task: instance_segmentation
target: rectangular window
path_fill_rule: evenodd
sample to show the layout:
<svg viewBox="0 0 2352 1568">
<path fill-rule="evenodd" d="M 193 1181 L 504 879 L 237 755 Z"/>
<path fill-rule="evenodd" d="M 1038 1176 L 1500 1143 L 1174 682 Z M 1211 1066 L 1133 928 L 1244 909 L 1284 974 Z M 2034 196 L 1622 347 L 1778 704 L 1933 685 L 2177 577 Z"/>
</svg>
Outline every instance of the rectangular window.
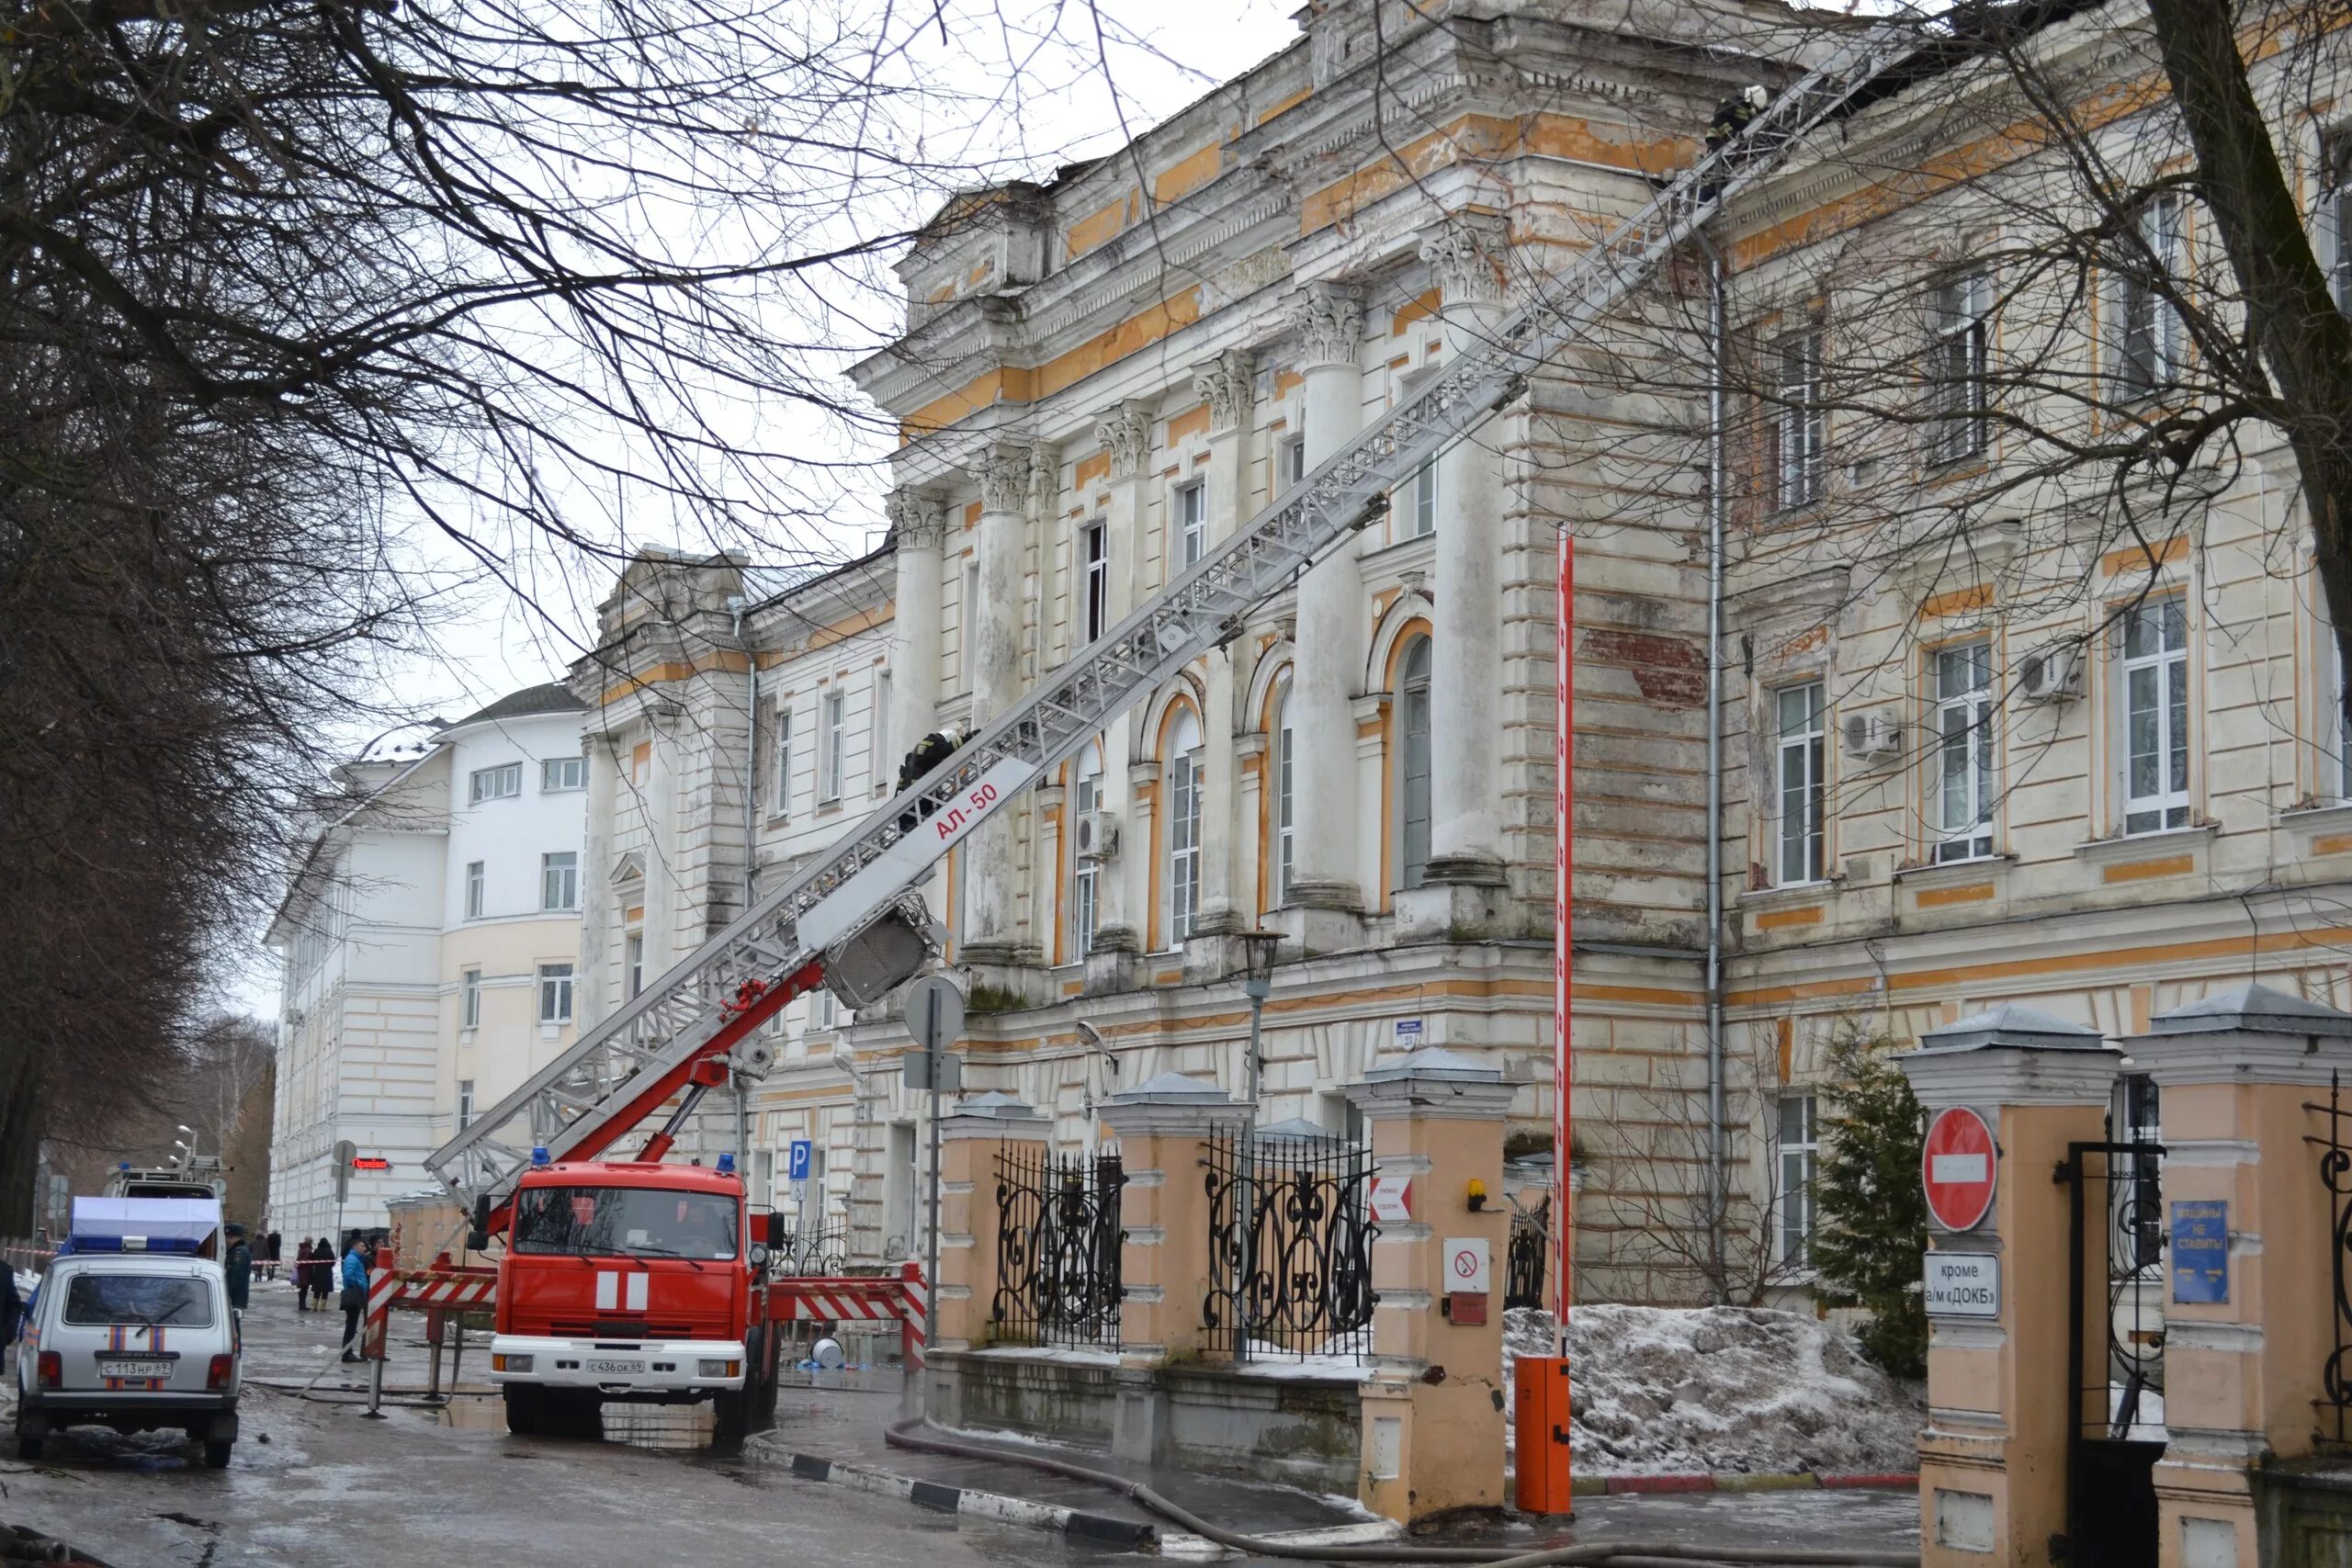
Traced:
<svg viewBox="0 0 2352 1568">
<path fill-rule="evenodd" d="M 870 700 L 871 707 L 868 751 L 871 782 L 877 794 L 888 795 L 895 779 L 889 741 L 893 702 L 893 682 L 890 672 L 884 671 L 875 674 Z"/>
<path fill-rule="evenodd" d="M 1109 627 L 1110 570 L 1107 523 L 1099 521 L 1088 524 L 1081 532 L 1084 565 L 1083 642 L 1090 644 L 1101 637 Z"/>
<path fill-rule="evenodd" d="M 1411 483 L 1411 503 L 1408 514 L 1408 537 L 1425 537 L 1435 534 L 1437 525 L 1438 465 L 1433 459 L 1415 470 Z"/>
<path fill-rule="evenodd" d="M 541 793 L 556 793 L 583 790 L 586 783 L 584 757 L 543 759 Z"/>
<path fill-rule="evenodd" d="M 1207 544 L 1207 521 L 1204 481 L 1195 481 L 1178 488 L 1174 493 L 1176 508 L 1176 527 L 1179 542 L 1179 559 L 1182 567 L 1190 567 L 1201 558 Z"/>
<path fill-rule="evenodd" d="M 470 774 L 469 800 L 472 805 L 496 799 L 519 796 L 522 787 L 522 764 L 518 761 L 496 767 L 473 771 Z"/>
<path fill-rule="evenodd" d="M 978 564 L 975 560 L 967 562 L 964 575 L 963 596 L 959 612 L 959 664 L 964 686 L 968 690 L 976 678 L 977 669 L 980 589 L 980 577 Z"/>
<path fill-rule="evenodd" d="M 1089 955 L 1097 925 L 1100 861 L 1077 859 L 1073 876 L 1070 923 L 1070 943 L 1074 958 L 1082 959 Z M 1072 821 L 1102 808 L 1102 780 L 1099 773 L 1078 777 L 1074 793 Z"/>
<path fill-rule="evenodd" d="M 2122 631 L 2123 658 L 2120 666 L 2125 728 L 2125 832 L 2143 833 L 2188 827 L 2189 818 L 2188 759 L 2188 637 L 2185 603 L 2178 595 L 2149 600 L 2126 613 Z"/>
<path fill-rule="evenodd" d="M 793 711 L 788 707 L 780 707 L 775 713 L 775 774 L 772 814 L 780 817 L 787 816 L 790 810 L 794 741 Z"/>
<path fill-rule="evenodd" d="M 465 918 L 469 919 L 482 919 L 485 907 L 485 862 L 476 861 L 467 863 L 465 871 Z"/>
<path fill-rule="evenodd" d="M 1980 642 L 1938 651 L 1934 656 L 1935 707 L 1932 743 L 1936 748 L 1930 766 L 1935 799 L 1934 819 L 1942 836 L 1934 857 L 1940 862 L 1987 856 L 1993 852 L 1992 819 L 1995 793 L 1994 699 L 1989 643 Z"/>
<path fill-rule="evenodd" d="M 578 907 L 578 856 L 576 851 L 542 854 L 542 909 L 549 911 L 572 910 Z"/>
<path fill-rule="evenodd" d="M 544 1024 L 571 1022 L 573 1010 L 574 965 L 569 962 L 538 964 L 538 1021 Z"/>
<path fill-rule="evenodd" d="M 1937 288 L 1931 389 L 1938 422 L 1928 426 L 1929 461 L 1939 464 L 1959 461 L 1982 454 L 1989 445 L 1988 381 L 1993 284 L 1989 274 L 1979 272 L 1945 282 Z"/>
<path fill-rule="evenodd" d="M 1171 765 L 1170 795 L 1170 917 L 1171 942 L 1179 944 L 1189 937 L 1198 912 L 1202 811 L 1200 795 L 1202 777 L 1201 756 L 1196 750 L 1179 755 Z"/>
<path fill-rule="evenodd" d="M 820 989 L 814 994 L 811 1000 L 810 1028 L 820 1030 L 831 1030 L 837 1026 L 838 1011 L 836 1000 L 830 989 Z"/>
<path fill-rule="evenodd" d="M 642 788 L 650 780 L 652 746 L 650 741 L 639 742 L 632 750 L 630 768 L 630 782 L 633 788 Z"/>
<path fill-rule="evenodd" d="M 1824 876 L 1825 762 L 1826 757 L 1823 683 L 1815 682 L 1777 691 L 1778 737 L 1776 747 L 1776 785 L 1779 800 L 1779 852 L 1776 863 L 1778 884 L 1786 886 L 1821 881 Z"/>
<path fill-rule="evenodd" d="M 1773 348 L 1774 400 L 1772 421 L 1776 479 L 1774 490 L 1777 507 L 1786 511 L 1819 502 L 1825 490 L 1826 411 L 1823 405 L 1820 381 L 1823 330 L 1816 325 L 1781 337 Z"/>
<path fill-rule="evenodd" d="M 2323 626 L 2320 633 L 2328 644 L 2327 664 L 2334 673 L 2334 682 L 2327 694 L 2329 708 L 2319 731 L 2334 739 L 2334 751 L 2323 756 L 2322 777 L 2336 783 L 2336 799 L 2352 803 L 2352 726 L 2347 726 L 2345 716 L 2347 682 L 2347 671 L 2343 653 L 2332 629 Z"/>
<path fill-rule="evenodd" d="M 1289 435 L 1281 445 L 1278 475 L 1278 489 L 1285 490 L 1303 481 L 1306 472 L 1306 446 L 1303 434 Z"/>
<path fill-rule="evenodd" d="M 462 1131 L 469 1126 L 475 1116 L 475 1080 L 459 1080 L 458 1086 L 458 1130 Z"/>
<path fill-rule="evenodd" d="M 839 801 L 842 793 L 845 742 L 844 694 L 838 690 L 826 692 L 821 700 L 821 725 L 820 738 L 821 781 L 820 798 L 822 802 Z"/>
<path fill-rule="evenodd" d="M 481 971 L 478 968 L 463 970 L 461 976 L 461 1027 L 469 1030 L 480 1028 L 481 1013 Z"/>
<path fill-rule="evenodd" d="M 2332 295 L 2340 310 L 2352 314 L 2352 130 L 2341 130 L 2327 138 L 2324 150 L 2324 176 L 2326 187 L 2322 221 L 2327 246 Z"/>
<path fill-rule="evenodd" d="M 1799 1268 L 1811 1266 L 1815 1220 L 1815 1187 L 1819 1155 L 1816 1099 L 1812 1094 L 1783 1095 L 1778 1101 L 1779 1214 L 1778 1234 L 1780 1258 L 1783 1263 Z"/>
<path fill-rule="evenodd" d="M 1276 887 L 1276 904 L 1286 905 L 1295 873 L 1295 731 L 1290 718 L 1288 699 L 1285 695 L 1276 739 L 1276 795 L 1275 810 L 1278 855 Z"/>
<path fill-rule="evenodd" d="M 642 992 L 644 977 L 645 938 L 642 932 L 634 931 L 628 934 L 625 941 L 625 978 L 626 997 L 632 999 Z"/>
<path fill-rule="evenodd" d="M 2131 397 L 2148 395 L 2177 381 L 2184 362 L 2185 334 L 2177 306 L 2156 286 L 2158 279 L 2179 280 L 2185 276 L 2185 209 L 2181 197 L 2166 193 L 2152 197 L 2141 207 L 2135 229 L 2142 247 L 2128 253 L 2120 280 L 2118 373 L 2120 392 Z"/>
</svg>

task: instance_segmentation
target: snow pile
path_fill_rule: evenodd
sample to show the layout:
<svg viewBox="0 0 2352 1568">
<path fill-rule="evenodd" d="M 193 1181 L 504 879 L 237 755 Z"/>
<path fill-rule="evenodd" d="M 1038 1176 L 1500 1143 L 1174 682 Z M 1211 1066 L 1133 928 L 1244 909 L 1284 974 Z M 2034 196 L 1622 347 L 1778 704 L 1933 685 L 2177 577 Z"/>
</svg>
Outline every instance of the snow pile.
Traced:
<svg viewBox="0 0 2352 1568">
<path fill-rule="evenodd" d="M 1909 1472 L 1917 1470 L 1916 1436 L 1925 1422 L 1923 1389 L 1893 1379 L 1865 1359 L 1850 1333 L 1807 1316 L 1758 1308 L 1679 1309 L 1595 1304 L 1577 1307 L 1569 1314 L 1574 1466 L 1588 1474 L 1712 1472 Z M 1519 1355 L 1552 1355 L 1552 1320 L 1549 1313 L 1515 1308 L 1506 1314 L 1504 1371 L 1508 1382 Z"/>
</svg>

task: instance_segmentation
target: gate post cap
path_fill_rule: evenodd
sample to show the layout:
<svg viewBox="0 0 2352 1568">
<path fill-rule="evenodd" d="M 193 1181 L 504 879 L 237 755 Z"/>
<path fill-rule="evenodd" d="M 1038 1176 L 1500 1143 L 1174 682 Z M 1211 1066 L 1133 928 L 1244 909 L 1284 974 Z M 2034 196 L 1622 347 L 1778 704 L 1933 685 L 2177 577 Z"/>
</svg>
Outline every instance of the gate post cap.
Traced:
<svg viewBox="0 0 2352 1568">
<path fill-rule="evenodd" d="M 1144 1137 L 1159 1135 L 1196 1135 L 1220 1130 L 1238 1129 L 1246 1119 L 1246 1109 L 1216 1086 L 1170 1070 L 1135 1088 L 1109 1096 L 1098 1111 L 1102 1124 L 1122 1137 Z"/>
<path fill-rule="evenodd" d="M 1919 1049 L 1895 1055 L 1892 1060 L 1905 1075 L 1922 1106 L 1931 1111 L 1962 1105 L 1979 1107 L 2105 1104 L 2124 1060 L 2120 1052 L 2106 1043 L 2099 1032 L 2020 1004 L 2005 1003 L 1922 1035 Z"/>
<path fill-rule="evenodd" d="M 1223 1105 L 1234 1103 L 1227 1094 L 1214 1083 L 1204 1082 L 1170 1070 L 1161 1074 L 1132 1089 L 1123 1090 L 1107 1098 L 1107 1105 L 1154 1104 L 1182 1104 Z"/>
<path fill-rule="evenodd" d="M 942 1140 L 963 1138 L 1001 1138 L 1011 1136 L 1043 1139 L 1048 1120 L 1044 1113 L 1001 1090 L 992 1090 L 967 1100 L 941 1117 L 939 1125 Z"/>
<path fill-rule="evenodd" d="M 2304 1036 L 2352 1037 L 2352 1013 L 2256 983 L 2245 983 L 2152 1017 L 2149 1033 L 2159 1035 L 2240 1031 Z"/>
<path fill-rule="evenodd" d="M 1363 1080 L 1345 1089 L 1350 1100 L 1369 1118 L 1394 1117 L 1417 1112 L 1497 1119 L 1506 1115 L 1516 1092 L 1500 1069 L 1441 1047 L 1428 1046 L 1367 1072 Z"/>
</svg>

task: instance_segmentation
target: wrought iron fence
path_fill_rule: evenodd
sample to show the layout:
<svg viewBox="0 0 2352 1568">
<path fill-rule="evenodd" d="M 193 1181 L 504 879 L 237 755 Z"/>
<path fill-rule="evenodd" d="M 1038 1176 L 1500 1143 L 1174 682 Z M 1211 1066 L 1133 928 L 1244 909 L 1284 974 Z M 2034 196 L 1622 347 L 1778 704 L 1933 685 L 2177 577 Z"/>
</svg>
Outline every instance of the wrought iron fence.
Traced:
<svg viewBox="0 0 2352 1568">
<path fill-rule="evenodd" d="M 778 1246 L 772 1251 L 771 1272 L 780 1276 L 794 1277 L 840 1275 L 848 1272 L 851 1262 L 851 1246 L 848 1224 L 845 1219 L 831 1224 L 811 1224 L 804 1228 L 786 1231 Z"/>
<path fill-rule="evenodd" d="M 1546 1265 L 1550 1251 L 1551 1198 L 1547 1195 L 1531 1208 L 1521 1208 L 1514 1198 L 1512 1221 L 1508 1246 L 1505 1299 L 1505 1308 L 1540 1308 L 1545 1306 Z"/>
<path fill-rule="evenodd" d="M 2332 1071 L 2329 1100 L 2324 1106 L 2308 1102 L 2303 1109 L 2327 1117 L 2325 1136 L 2306 1139 L 2319 1147 L 2318 1175 L 2331 1197 L 2331 1273 L 2334 1312 L 2331 1350 L 2323 1369 L 2323 1390 L 2332 1432 L 2322 1434 L 2324 1440 L 2336 1446 L 2347 1443 L 2347 1413 L 2352 1413 L 2352 1280 L 2347 1280 L 2347 1255 L 2352 1255 L 2352 1148 L 2345 1143 L 2345 1119 L 2352 1114 L 2342 1104 L 2339 1075 Z"/>
<path fill-rule="evenodd" d="M 2072 1408 L 2067 1427 L 2068 1561 L 2078 1568 L 2132 1568 L 2155 1560 L 2159 1533 L 2152 1470 L 2166 1447 L 2163 1408 L 2165 1320 L 2167 1265 L 2162 1220 L 2162 1145 L 2136 1136 L 2122 1142 L 2072 1143 L 2059 1176 L 2070 1189 L 2068 1357 Z M 2135 1134 L 2155 1131 L 2151 1085 L 2146 1112 L 2120 1119 Z"/>
<path fill-rule="evenodd" d="M 1377 1232 L 1367 1208 L 1372 1160 L 1367 1147 L 1337 1138 L 1260 1137 L 1252 1145 L 1238 1134 L 1223 1134 L 1207 1145 L 1211 1273 L 1203 1310 L 1208 1345 L 1244 1359 L 1270 1355 L 1362 1357 L 1369 1352 L 1375 1295 L 1372 1288 L 1372 1246 Z"/>
<path fill-rule="evenodd" d="M 990 1315 L 1000 1342 L 1111 1348 L 1118 1346 L 1123 1290 L 1121 1280 L 1121 1196 L 1126 1179 L 1117 1156 L 1056 1156 L 1030 1145 L 1005 1145 L 997 1155 L 998 1271 Z"/>
</svg>

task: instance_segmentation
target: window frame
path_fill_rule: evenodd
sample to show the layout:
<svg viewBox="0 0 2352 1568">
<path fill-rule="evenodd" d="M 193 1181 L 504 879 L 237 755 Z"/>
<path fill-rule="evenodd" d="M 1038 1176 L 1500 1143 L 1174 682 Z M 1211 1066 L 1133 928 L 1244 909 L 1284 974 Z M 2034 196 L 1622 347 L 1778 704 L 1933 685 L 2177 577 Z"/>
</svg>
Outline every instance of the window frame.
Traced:
<svg viewBox="0 0 2352 1568">
<path fill-rule="evenodd" d="M 2119 272 L 2118 315 L 2112 363 L 2120 400 L 2130 401 L 2156 397 L 2177 383 L 2188 356 L 2186 327 L 2177 304 L 2155 290 L 2138 274 L 2139 256 L 2133 255 L 2133 267 Z M 2186 277 L 2188 270 L 2188 231 L 2187 198 L 2180 191 L 2161 191 L 2148 196 L 2132 220 L 2143 250 L 2169 278 Z M 2145 335 L 2144 355 L 2136 349 L 2134 341 Z"/>
<path fill-rule="evenodd" d="M 1993 674 L 1993 644 L 1989 636 L 1928 649 L 1930 694 L 1927 736 L 1931 825 L 1936 837 L 1931 860 L 1940 863 L 1991 857 L 1995 852 L 1994 815 L 1998 802 L 1999 739 L 1994 721 L 1999 706 Z M 1953 718 L 1960 718 L 1961 762 L 1971 819 L 1956 826 L 1951 819 Z M 1945 684 L 1951 660 L 1971 653 L 1981 653 L 1976 684 L 1953 691 Z"/>
<path fill-rule="evenodd" d="M 869 732 L 867 750 L 872 784 L 876 795 L 888 795 L 894 778 L 890 763 L 890 741 L 894 683 L 891 671 L 886 668 L 877 668 L 873 674 L 869 694 Z"/>
<path fill-rule="evenodd" d="M 1768 688 L 1772 700 L 1771 773 L 1774 836 L 1771 867 L 1775 887 L 1812 886 L 1826 880 L 1826 790 L 1828 708 L 1824 680 L 1818 677 Z M 1798 783 L 1804 804 L 1804 827 L 1792 840 L 1790 826 L 1791 759 L 1801 758 L 1804 775 Z M 1788 698 L 1809 692 L 1814 699 L 1802 728 L 1791 729 Z M 1801 874 L 1791 874 L 1792 842 L 1802 861 Z"/>
<path fill-rule="evenodd" d="M 1068 938 L 1073 961 L 1082 961 L 1091 954 L 1093 937 L 1099 926 L 1102 862 L 1080 859 L 1073 851 Z M 1070 821 L 1073 825 L 1086 811 L 1101 810 L 1105 773 L 1100 739 L 1085 743 L 1073 764 Z"/>
<path fill-rule="evenodd" d="M 1295 729 L 1292 716 L 1293 681 L 1286 675 L 1277 693 L 1272 735 L 1274 786 L 1272 817 L 1274 847 L 1273 864 L 1274 905 L 1287 907 L 1295 875 Z"/>
<path fill-rule="evenodd" d="M 1396 650 L 1396 888 L 1408 889 L 1423 886 L 1433 848 L 1434 806 L 1434 707 L 1432 691 L 1434 644 L 1430 634 L 1417 631 Z M 1422 755 L 1417 802 L 1414 747 L 1416 713 L 1421 717 Z M 1425 661 L 1417 672 L 1415 667 L 1417 658 Z"/>
<path fill-rule="evenodd" d="M 1437 531 L 1440 475 L 1438 459 L 1433 458 L 1415 469 L 1409 481 L 1411 507 L 1407 538 L 1413 539 L 1434 536 Z"/>
<path fill-rule="evenodd" d="M 479 919 L 486 917 L 486 861 L 478 860 L 466 863 L 464 877 L 464 919 Z"/>
<path fill-rule="evenodd" d="M 843 796 L 845 781 L 846 720 L 845 693 L 837 686 L 826 689 L 820 696 L 819 766 L 820 773 L 819 805 L 837 804 Z"/>
<path fill-rule="evenodd" d="M 542 852 L 541 861 L 541 912 L 577 912 L 579 908 L 579 853 L 575 851 Z M 563 901 L 550 901 L 558 894 Z"/>
<path fill-rule="evenodd" d="M 1817 1094 L 1792 1089 L 1774 1098 L 1773 1158 L 1776 1165 L 1773 1235 L 1775 1258 L 1784 1267 L 1806 1269 L 1813 1268 L 1813 1248 L 1818 1231 L 1818 1176 L 1821 1147 Z M 1791 1110 L 1796 1111 L 1795 1138 L 1791 1138 Z"/>
<path fill-rule="evenodd" d="M 1984 456 L 1990 446 L 1990 358 L 1992 343 L 1994 296 L 1992 273 L 1982 267 L 1942 279 L 1936 287 L 1930 389 L 1935 422 L 1928 426 L 1929 465 L 1940 467 Z"/>
<path fill-rule="evenodd" d="M 2324 133 L 2321 139 L 2320 180 L 2323 205 L 2322 231 L 2329 252 L 2327 258 L 2330 290 L 2339 310 L 2352 315 L 2352 124 L 2342 124 Z"/>
<path fill-rule="evenodd" d="M 1166 836 L 1170 951 L 1179 947 L 1188 939 L 1200 914 L 1203 813 L 1201 790 L 1204 778 L 1204 732 L 1198 717 L 1188 706 L 1170 723 L 1165 768 Z M 1182 743 L 1189 732 L 1190 744 Z"/>
<path fill-rule="evenodd" d="M 1107 518 L 1097 517 L 1084 524 L 1080 529 L 1083 582 L 1082 620 L 1082 644 L 1090 646 L 1108 631 L 1110 621 L 1110 540 Z"/>
<path fill-rule="evenodd" d="M 1178 544 L 1171 577 L 1194 565 L 1206 552 L 1208 542 L 1208 516 L 1205 479 L 1196 479 L 1177 484 L 1172 491 L 1171 533 Z"/>
<path fill-rule="evenodd" d="M 640 930 L 624 932 L 624 978 L 625 999 L 633 999 L 642 993 L 644 975 L 645 933 Z"/>
<path fill-rule="evenodd" d="M 1305 436 L 1303 430 L 1285 435 L 1280 448 L 1281 467 L 1276 490 L 1278 495 L 1304 481 L 1307 470 Z"/>
<path fill-rule="evenodd" d="M 775 717 L 775 738 L 771 750 L 776 775 L 770 816 L 780 819 L 789 817 L 791 808 L 793 749 L 795 744 L 794 727 L 794 708 L 786 703 L 778 705 Z"/>
<path fill-rule="evenodd" d="M 1827 412 L 1821 397 L 1826 332 L 1826 323 L 1816 319 L 1775 336 L 1770 347 L 1774 400 L 1770 422 L 1774 512 L 1794 512 L 1818 504 L 1826 497 L 1827 470 L 1826 446 Z"/>
<path fill-rule="evenodd" d="M 576 964 L 568 961 L 548 961 L 536 965 L 537 991 L 537 1021 L 540 1024 L 560 1026 L 572 1021 L 575 1009 Z"/>
<path fill-rule="evenodd" d="M 469 772 L 469 806 L 476 806 L 492 801 L 519 797 L 522 792 L 522 763 L 519 760 Z"/>
<path fill-rule="evenodd" d="M 479 966 L 461 970 L 460 980 L 460 1028 L 468 1030 L 480 1029 L 481 1015 L 482 971 Z"/>
<path fill-rule="evenodd" d="M 545 794 L 581 792 L 586 788 L 586 760 L 584 756 L 542 759 L 540 793 Z"/>
<path fill-rule="evenodd" d="M 2189 827 L 2193 805 L 2196 712 L 2189 658 L 2193 637 L 2185 592 L 2152 593 L 2119 615 L 2114 635 L 2122 835 L 2129 838 Z M 2158 689 L 2154 712 L 2159 783 L 2176 775 L 2178 782 L 2146 795 L 2135 793 L 2134 674 L 2153 670 Z M 2154 615 L 2159 646 L 2154 653 L 2132 653 L 2132 633 L 2150 614 Z M 2180 633 L 2177 646 L 2165 646 L 2163 640 L 2175 625 Z M 2165 764 L 2177 761 L 2177 776 Z M 2177 671 L 2177 690 L 2173 689 L 2172 672 Z"/>
<path fill-rule="evenodd" d="M 471 1125 L 477 1113 L 475 1085 L 477 1080 L 468 1078 L 457 1080 L 457 1130 L 461 1133 Z"/>
</svg>

